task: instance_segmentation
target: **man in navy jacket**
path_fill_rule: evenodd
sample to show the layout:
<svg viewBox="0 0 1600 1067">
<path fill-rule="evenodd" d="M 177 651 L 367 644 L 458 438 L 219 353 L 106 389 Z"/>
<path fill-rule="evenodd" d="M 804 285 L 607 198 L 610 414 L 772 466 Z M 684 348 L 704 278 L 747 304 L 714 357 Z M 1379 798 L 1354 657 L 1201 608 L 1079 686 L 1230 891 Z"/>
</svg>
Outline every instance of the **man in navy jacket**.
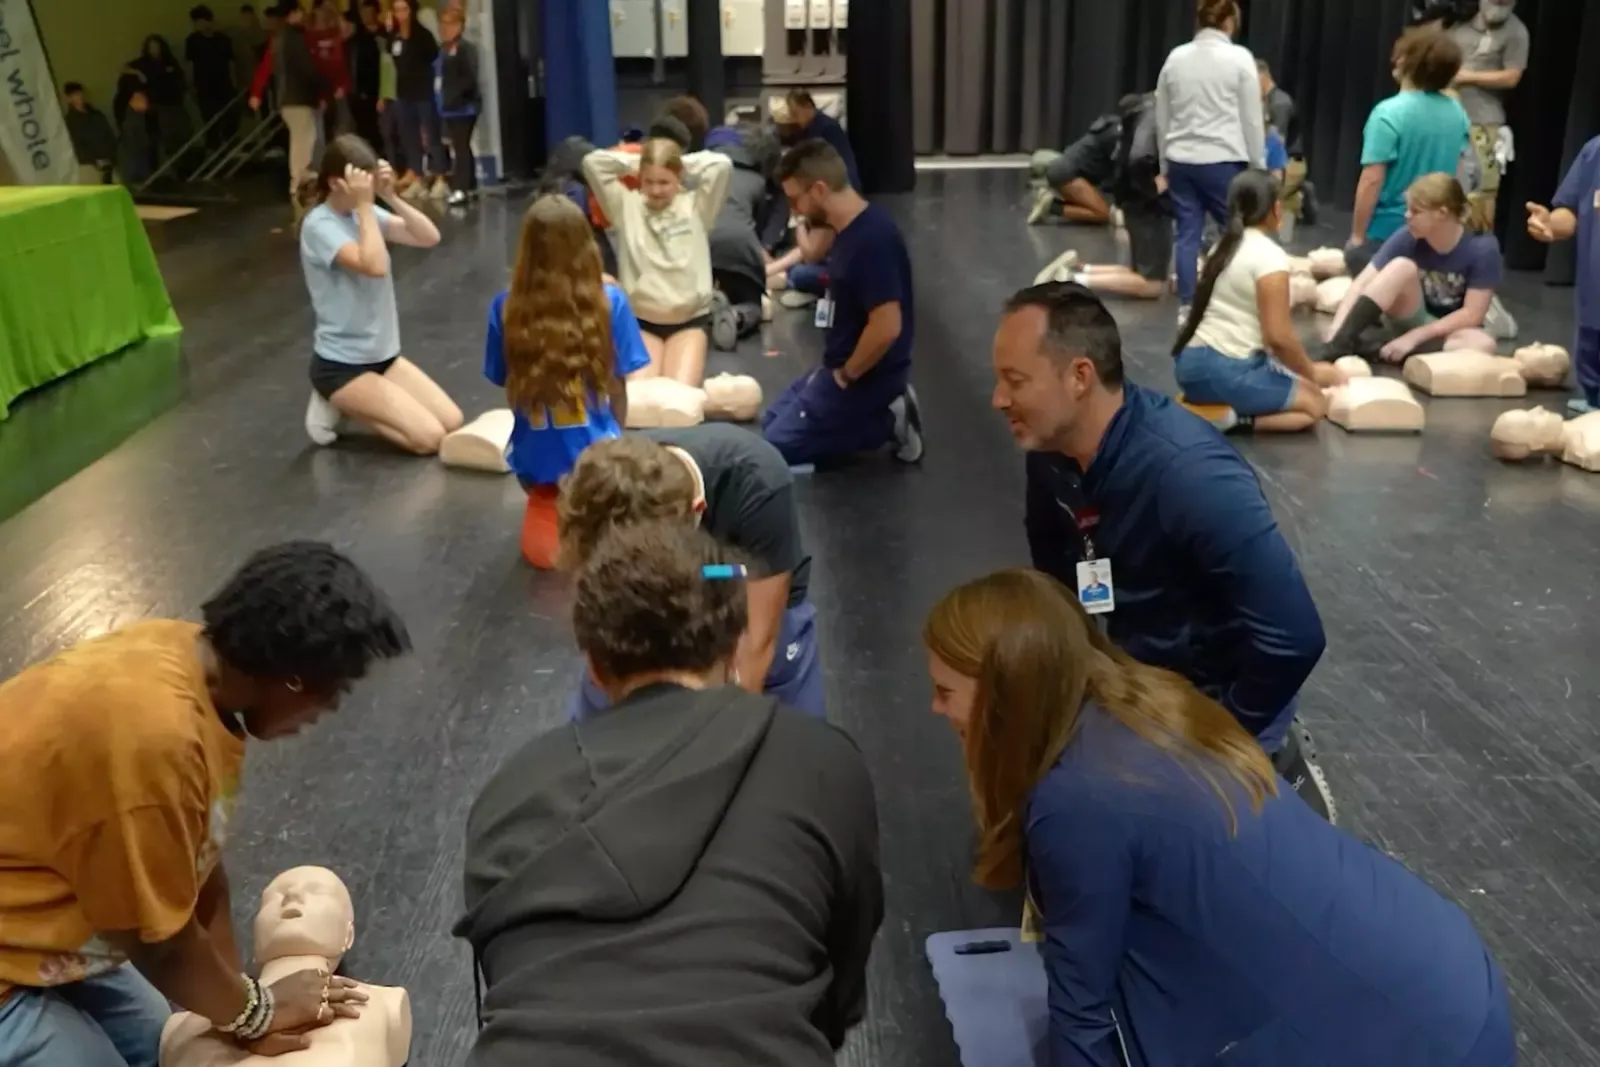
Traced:
<svg viewBox="0 0 1600 1067">
<path fill-rule="evenodd" d="M 1323 626 L 1293 553 L 1281 535 L 1252 468 L 1214 428 L 1160 394 L 1124 381 L 1120 335 L 1111 313 L 1089 289 L 1073 283 L 1051 283 L 1022 290 L 1010 300 L 994 342 L 996 385 L 993 401 L 1028 454 L 1026 526 L 1034 566 L 1076 590 L 1084 590 L 1090 560 L 1112 595 L 1084 601 L 1091 613 L 1101 613 L 1111 640 L 1137 659 L 1182 674 L 1225 706 L 1273 754 L 1279 770 L 1306 800 L 1332 818 L 1332 805 L 1301 730 L 1293 724 L 1299 690 L 1325 649 Z"/>
</svg>

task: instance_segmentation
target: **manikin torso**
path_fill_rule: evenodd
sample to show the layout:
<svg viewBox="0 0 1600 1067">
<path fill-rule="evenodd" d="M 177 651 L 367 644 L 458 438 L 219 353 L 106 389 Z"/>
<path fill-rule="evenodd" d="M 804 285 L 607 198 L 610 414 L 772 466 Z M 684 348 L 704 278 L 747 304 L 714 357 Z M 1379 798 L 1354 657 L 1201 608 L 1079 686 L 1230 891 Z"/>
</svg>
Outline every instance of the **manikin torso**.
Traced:
<svg viewBox="0 0 1600 1067">
<path fill-rule="evenodd" d="M 175 1013 L 162 1029 L 160 1067 L 271 1067 L 403 1067 L 409 1056 L 412 1022 L 408 995 L 404 989 L 363 984 L 358 987 L 371 998 L 360 1006 L 360 1018 L 341 1018 L 308 1033 L 311 1047 L 274 1057 L 255 1056 L 214 1030 L 206 1018 L 186 1012 Z M 254 928 L 261 979 L 268 984 L 300 970 L 319 967 L 332 973 L 353 936 L 353 910 L 343 883 L 330 870 L 306 866 L 285 872 L 266 888 Z"/>
<path fill-rule="evenodd" d="M 1497 419 L 1491 432 L 1492 449 L 1498 458 L 1514 461 L 1523 460 L 1534 454 L 1554 454 L 1564 462 L 1590 472 L 1600 473 L 1600 412 L 1587 414 L 1571 420 L 1564 420 L 1556 413 L 1537 408 L 1526 411 L 1507 412 Z"/>
<path fill-rule="evenodd" d="M 1518 362 L 1514 359 L 1475 351 L 1457 350 L 1440 353 L 1413 356 L 1406 361 L 1403 374 L 1406 381 L 1430 395 L 1438 397 L 1518 397 L 1526 395 L 1527 385 Z"/>
<path fill-rule="evenodd" d="M 1324 390 L 1329 403 L 1328 420 L 1351 432 L 1420 432 L 1425 426 L 1425 412 L 1404 382 L 1391 378 L 1372 377 L 1368 376 L 1350 376 L 1344 385 Z"/>
</svg>

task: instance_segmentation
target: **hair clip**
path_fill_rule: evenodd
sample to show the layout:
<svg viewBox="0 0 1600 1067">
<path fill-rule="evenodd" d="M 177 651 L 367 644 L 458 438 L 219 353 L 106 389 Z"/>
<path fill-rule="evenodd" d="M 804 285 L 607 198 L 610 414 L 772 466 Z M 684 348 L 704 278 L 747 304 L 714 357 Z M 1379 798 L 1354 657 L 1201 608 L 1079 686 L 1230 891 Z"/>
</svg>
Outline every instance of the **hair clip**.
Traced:
<svg viewBox="0 0 1600 1067">
<path fill-rule="evenodd" d="M 707 580 L 718 580 L 741 579 L 745 577 L 747 573 L 746 567 L 742 565 L 718 564 L 712 564 L 701 567 L 702 577 Z"/>
</svg>

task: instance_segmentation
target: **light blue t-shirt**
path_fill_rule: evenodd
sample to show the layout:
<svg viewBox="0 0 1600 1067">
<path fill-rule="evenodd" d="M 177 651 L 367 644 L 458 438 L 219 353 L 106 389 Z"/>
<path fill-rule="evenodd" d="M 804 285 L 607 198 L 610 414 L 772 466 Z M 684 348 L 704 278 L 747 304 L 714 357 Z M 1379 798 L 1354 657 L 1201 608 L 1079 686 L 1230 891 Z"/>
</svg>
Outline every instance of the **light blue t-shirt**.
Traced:
<svg viewBox="0 0 1600 1067">
<path fill-rule="evenodd" d="M 1407 190 L 1421 176 L 1441 172 L 1456 176 L 1468 145 L 1470 122 L 1458 101 L 1438 93 L 1404 91 L 1379 103 L 1371 112 L 1365 128 L 1361 166 L 1387 165 L 1387 174 L 1367 236 L 1370 241 L 1383 241 L 1404 226 Z"/>
<path fill-rule="evenodd" d="M 622 431 L 605 395 L 590 394 L 564 411 L 545 410 L 532 419 L 525 411 L 514 409 L 514 424 L 507 458 L 514 473 L 524 484 L 554 486 L 571 470 L 582 451 L 596 441 L 617 437 Z M 620 379 L 650 364 L 637 320 L 622 289 L 608 284 L 605 288 L 609 299 L 615 375 Z M 507 372 L 503 351 L 505 290 L 492 300 L 488 315 L 484 375 L 491 383 L 504 388 Z"/>
<path fill-rule="evenodd" d="M 392 275 L 387 273 L 381 278 L 368 277 L 335 265 L 336 254 L 344 245 L 359 242 L 359 225 L 354 214 L 340 214 L 324 203 L 308 211 L 302 223 L 299 241 L 302 267 L 315 314 L 314 353 L 327 361 L 357 365 L 376 364 L 400 355 L 399 325 Z M 394 216 L 381 207 L 374 208 L 380 226 L 386 226 Z"/>
</svg>

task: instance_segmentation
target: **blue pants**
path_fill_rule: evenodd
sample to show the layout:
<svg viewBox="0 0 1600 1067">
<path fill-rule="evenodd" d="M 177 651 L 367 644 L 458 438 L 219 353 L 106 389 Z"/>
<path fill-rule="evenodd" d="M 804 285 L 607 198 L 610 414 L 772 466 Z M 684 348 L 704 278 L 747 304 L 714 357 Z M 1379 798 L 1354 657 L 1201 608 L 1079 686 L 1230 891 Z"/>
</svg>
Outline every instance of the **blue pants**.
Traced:
<svg viewBox="0 0 1600 1067">
<path fill-rule="evenodd" d="M 1239 415 L 1248 416 L 1270 415 L 1288 410 L 1294 395 L 1296 379 L 1275 359 L 1261 351 L 1245 359 L 1234 358 L 1203 345 L 1188 347 L 1178 355 L 1174 367 L 1175 378 L 1187 401 L 1197 404 L 1218 404 L 1228 406 Z"/>
<path fill-rule="evenodd" d="M 787 609 L 781 623 L 773 660 L 764 683 L 764 692 L 787 706 L 818 718 L 825 718 L 825 693 L 815 632 L 815 607 L 807 601 Z M 579 688 L 574 694 L 569 714 L 569 722 L 610 706 L 606 695 L 597 688 L 585 669 Z"/>
<path fill-rule="evenodd" d="M 74 983 L 48 988 L 16 988 L 0 1007 L 0 1065 L 16 1067 L 157 1067 L 161 1031 L 171 1012 L 166 1000 L 132 965 L 124 965 L 108 973 Z"/>
<path fill-rule="evenodd" d="M 1579 327 L 1573 352 L 1576 379 L 1581 393 L 1592 407 L 1600 410 L 1600 329 Z"/>
<path fill-rule="evenodd" d="M 901 374 L 883 378 L 871 373 L 847 390 L 841 389 L 828 368 L 818 368 L 796 380 L 768 406 L 762 417 L 763 434 L 792 467 L 879 449 L 894 439 L 894 420 L 889 405 L 906 391 L 905 375 Z"/>
<path fill-rule="evenodd" d="M 419 178 L 444 176 L 449 170 L 443 145 L 443 134 L 440 116 L 433 101 L 392 100 L 387 104 L 386 109 L 395 111 L 394 121 L 404 150 L 406 167 Z"/>
<path fill-rule="evenodd" d="M 801 263 L 789 269 L 786 276 L 789 288 L 818 297 L 826 295 L 829 282 L 827 262 L 825 258 L 822 263 L 816 264 Z"/>
<path fill-rule="evenodd" d="M 1197 262 L 1203 240 L 1205 219 L 1208 214 L 1221 225 L 1226 225 L 1228 217 L 1228 192 L 1233 178 L 1246 169 L 1246 163 L 1187 164 L 1169 161 L 1167 172 L 1170 197 L 1176 220 L 1176 270 L 1180 303 L 1188 307 L 1193 301 L 1197 284 Z"/>
</svg>

